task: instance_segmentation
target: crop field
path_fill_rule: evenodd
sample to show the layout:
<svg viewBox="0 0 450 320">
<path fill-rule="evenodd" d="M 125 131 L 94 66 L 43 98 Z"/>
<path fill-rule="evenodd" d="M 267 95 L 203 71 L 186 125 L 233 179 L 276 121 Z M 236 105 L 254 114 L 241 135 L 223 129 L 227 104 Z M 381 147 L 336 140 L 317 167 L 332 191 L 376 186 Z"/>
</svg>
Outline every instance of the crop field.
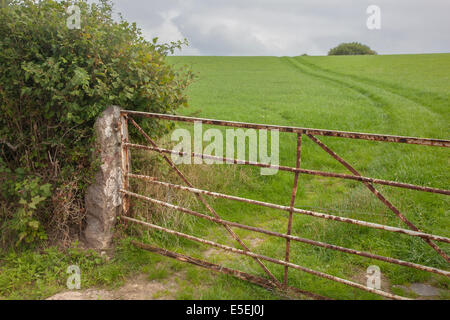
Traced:
<svg viewBox="0 0 450 320">
<path fill-rule="evenodd" d="M 444 4 L 437 3 L 333 4 L 299 1 L 283 6 L 274 1 L 242 4 L 232 0 L 205 4 L 198 1 L 113 1 L 0 0 L 0 144 L 0 300 L 191 300 L 174 308 L 161 305 L 161 311 L 188 316 L 250 315 L 269 316 L 280 307 L 263 313 L 264 303 L 229 306 L 228 310 L 207 301 L 268 300 L 450 300 L 450 50 Z"/>
<path fill-rule="evenodd" d="M 179 111 L 183 115 L 226 120 L 373 133 L 449 139 L 450 108 L 450 54 L 421 55 L 316 57 L 171 57 L 169 61 L 175 65 L 189 65 L 198 76 L 189 90 L 189 107 Z M 449 152 L 447 148 L 376 142 L 329 137 L 318 137 L 365 176 L 449 189 Z M 294 214 L 292 234 L 298 236 L 444 269 L 448 264 L 421 239 L 347 224 Z M 300 174 L 295 207 L 399 227 L 408 228 L 360 182 Z M 442 276 L 305 244 L 291 242 L 291 262 L 364 284 L 367 266 L 378 265 L 382 273 L 382 289 L 393 293 L 414 297 L 399 286 L 417 282 L 431 284 L 442 289 L 441 298 L 448 299 L 449 280 Z M 292 173 L 279 171 L 275 176 L 261 176 L 259 168 L 233 165 L 202 165 L 179 166 L 197 188 L 289 206 L 294 177 Z M 202 288 L 197 290 L 186 285 L 177 298 L 215 299 L 277 299 L 281 296 L 238 280 L 150 254 L 151 259 L 186 270 L 186 281 Z M 449 196 L 375 185 L 411 221 L 423 231 L 450 237 Z M 264 271 L 250 258 L 220 251 L 190 241 L 177 239 L 154 231 L 146 233 L 137 230 L 136 236 L 178 252 L 192 255 L 265 277 Z M 222 226 L 142 203 L 137 200 L 132 210 L 135 214 L 191 234 L 229 245 L 235 245 Z M 208 201 L 223 219 L 284 233 L 287 231 L 288 213 L 258 206 L 208 197 Z M 378 296 L 291 269 L 289 275 L 289 285 L 337 299 L 379 299 Z M 304 136 L 302 147 L 301 168 L 348 173 L 344 167 Z M 285 240 L 243 230 L 233 229 L 257 253 L 283 260 L 285 252 Z M 158 176 L 165 181 L 183 184 L 156 155 L 133 151 L 134 172 Z M 186 191 L 170 191 L 164 187 L 149 186 L 133 181 L 133 188 L 139 192 L 207 213 L 198 201 Z M 295 166 L 296 150 L 296 134 L 280 133 L 280 165 Z M 278 279 L 282 280 L 284 267 L 265 263 Z M 169 135 L 159 142 L 166 146 L 173 146 Z M 192 129 L 192 125 L 178 123 L 176 127 Z M 450 246 L 438 243 L 449 254 Z M 141 166 L 142 161 L 150 162 L 152 166 Z"/>
<path fill-rule="evenodd" d="M 449 76 L 450 54 L 420 55 L 312 57 L 168 57 L 175 66 L 189 65 L 197 75 L 196 81 L 189 87 L 189 107 L 178 110 L 181 115 L 226 120 L 373 133 L 449 139 L 450 107 Z M 99 288 L 122 294 L 121 289 L 140 284 L 147 299 L 287 299 L 285 295 L 267 290 L 247 282 L 136 248 L 129 241 L 134 239 L 264 277 L 265 273 L 253 259 L 155 231 L 148 231 L 139 226 L 119 224 L 116 234 L 116 245 L 112 259 L 75 248 L 62 252 L 54 247 L 42 251 L 4 252 L 0 254 L 0 299 L 43 299 L 66 289 L 66 265 L 77 264 L 82 270 L 82 289 Z M 377 142 L 317 136 L 321 140 L 365 176 L 445 189 L 449 189 L 449 152 L 447 148 Z M 301 215 L 293 214 L 292 235 L 447 270 L 448 266 L 444 259 L 419 238 Z M 380 261 L 291 241 L 290 262 L 366 285 L 366 269 L 374 264 L 381 269 L 381 290 L 418 299 L 406 288 L 413 283 L 429 284 L 440 289 L 440 299 L 450 299 L 450 281 L 445 277 Z M 403 228 L 408 228 L 360 182 L 300 174 L 295 207 Z M 289 206 L 295 174 L 280 171 L 275 175 L 260 175 L 260 168 L 238 165 L 185 164 L 178 166 L 196 188 Z M 424 232 L 450 237 L 449 196 L 375 185 L 405 216 Z M 156 224 L 227 245 L 240 247 L 220 225 L 135 199 L 132 203 L 131 215 Z M 222 219 L 282 233 L 287 231 L 288 213 L 259 206 L 204 196 Z M 291 269 L 288 281 L 289 285 L 335 299 L 382 299 L 376 295 Z M 131 179 L 131 190 L 207 214 L 209 213 L 191 193 Z M 132 171 L 177 184 L 185 185 L 158 154 L 140 150 L 132 150 Z M 344 167 L 303 135 L 301 168 L 349 174 Z M 233 228 L 250 249 L 256 253 L 283 260 L 285 255 L 285 240 L 245 230 Z M 296 134 L 280 133 L 280 165 L 295 166 L 296 152 Z M 279 280 L 283 280 L 284 266 L 264 263 Z M 171 148 L 175 145 L 169 134 L 158 140 L 158 145 Z M 193 129 L 192 124 L 176 123 L 175 128 Z M 439 242 L 440 247 L 450 255 L 450 246 Z M 214 127 L 224 131 L 224 127 L 204 125 L 204 130 Z M 139 142 L 137 134 L 132 134 L 131 142 Z"/>
</svg>

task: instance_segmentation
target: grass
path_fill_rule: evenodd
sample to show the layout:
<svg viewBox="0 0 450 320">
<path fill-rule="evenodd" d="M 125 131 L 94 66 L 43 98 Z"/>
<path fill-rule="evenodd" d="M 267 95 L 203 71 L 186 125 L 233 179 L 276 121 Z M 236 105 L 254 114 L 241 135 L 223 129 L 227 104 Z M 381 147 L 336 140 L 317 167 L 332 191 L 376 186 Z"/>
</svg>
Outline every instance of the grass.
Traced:
<svg viewBox="0 0 450 320">
<path fill-rule="evenodd" d="M 190 65 L 200 76 L 190 89 L 190 108 L 181 110 L 181 114 L 206 118 L 366 132 L 448 139 L 449 106 L 448 75 L 445 71 L 450 63 L 450 54 L 424 55 L 332 57 L 170 57 L 171 63 Z M 449 155 L 448 149 L 320 137 L 329 146 L 366 176 L 445 188 L 449 188 L 447 171 Z M 293 234 L 308 238 L 446 269 L 448 264 L 421 240 L 371 229 L 295 215 L 293 229 Z M 299 193 L 294 206 L 395 226 L 406 227 L 360 183 L 301 175 Z M 196 187 L 254 199 L 288 205 L 293 181 L 292 174 L 280 172 L 275 176 L 261 176 L 258 169 L 245 167 L 211 166 L 183 166 Z M 308 267 L 349 279 L 356 279 L 370 264 L 378 264 L 392 286 L 417 281 L 434 283 L 448 289 L 449 281 L 441 277 L 411 269 L 382 263 L 377 261 L 296 243 L 292 245 L 292 261 Z M 424 231 L 449 236 L 448 197 L 381 186 L 377 186 L 409 219 Z M 225 219 L 282 232 L 286 232 L 287 214 L 264 208 L 224 200 L 210 199 L 216 211 Z M 377 297 L 292 270 L 289 282 L 303 288 L 336 298 L 375 298 Z M 304 139 L 302 150 L 302 167 L 327 171 L 346 172 L 344 168 L 309 140 Z M 244 239 L 254 237 L 265 239 L 255 250 L 260 253 L 283 259 L 284 241 L 237 231 Z M 295 136 L 291 134 L 280 134 L 280 164 L 295 166 Z M 229 240 L 218 226 L 191 223 L 188 231 L 225 243 Z M 244 258 L 228 258 L 221 261 L 262 274 L 258 266 Z M 271 269 L 281 279 L 283 268 L 271 265 Z M 176 250 L 197 252 L 199 246 L 189 249 L 177 245 Z M 177 124 L 181 127 L 190 129 L 191 125 Z M 198 204 L 191 203 L 196 209 L 203 210 Z M 441 246 L 449 253 L 449 245 Z M 171 176 L 172 181 L 180 182 L 176 177 Z"/>
<path fill-rule="evenodd" d="M 428 55 L 321 57 L 169 57 L 173 65 L 188 64 L 198 73 L 198 79 L 189 89 L 190 107 L 179 111 L 184 115 L 229 120 L 330 129 L 449 139 L 449 76 L 450 54 Z M 177 299 L 279 299 L 283 297 L 243 281 L 136 249 L 129 244 L 129 239 L 136 239 L 265 277 L 264 271 L 250 258 L 234 255 L 162 233 L 144 230 L 140 227 L 130 226 L 126 237 L 119 241 L 114 257 L 109 262 L 91 253 L 76 254 L 52 249 L 42 252 L 3 253 L 0 257 L 0 296 L 4 298 L 34 299 L 43 298 L 64 289 L 67 265 L 79 262 L 85 281 L 82 286 L 118 287 L 130 276 L 139 273 L 147 274 L 149 280 L 163 281 L 175 273 L 183 273 L 184 277 L 178 280 Z M 443 148 L 318 137 L 366 176 L 448 189 L 449 150 Z M 447 263 L 420 239 L 306 216 L 294 215 L 292 234 L 298 236 L 441 268 L 448 269 Z M 352 218 L 401 227 L 406 227 L 363 186 L 357 182 L 301 175 L 295 206 Z M 230 165 L 185 165 L 180 167 L 195 187 L 289 206 L 293 177 L 292 173 L 280 172 L 274 176 L 261 176 L 258 168 Z M 374 260 L 293 242 L 291 246 L 291 262 L 364 284 L 365 268 L 374 264 L 379 266 L 392 293 L 402 293 L 394 285 L 406 285 L 413 282 L 427 282 L 444 289 L 441 298 L 448 299 L 449 280 L 439 276 Z M 406 217 L 424 231 L 450 237 L 449 199 L 445 196 L 382 186 L 376 186 Z M 138 201 L 133 201 L 133 215 L 167 227 L 229 245 L 235 245 L 223 228 L 212 223 Z M 224 219 L 286 233 L 288 213 L 221 199 L 207 198 L 209 202 Z M 291 285 L 337 299 L 380 299 L 374 295 L 291 269 L 288 277 Z M 132 189 L 144 194 L 207 213 L 198 200 L 188 193 L 132 181 Z M 133 172 L 158 176 L 163 180 L 183 184 L 159 157 L 153 154 L 133 150 Z M 302 146 L 302 168 L 348 173 L 343 167 L 305 137 Z M 237 229 L 236 233 L 257 253 L 284 260 L 285 240 Z M 280 164 L 295 166 L 296 135 L 280 133 Z M 265 263 L 278 278 L 282 279 L 284 267 Z M 160 145 L 173 146 L 168 135 L 160 140 Z M 440 245 L 449 254 L 450 245 Z M 176 124 L 191 131 L 190 125 Z"/>
<path fill-rule="evenodd" d="M 120 254 L 124 248 L 119 246 L 118 249 L 119 255 L 115 258 L 114 263 L 109 263 L 102 257 L 93 251 L 85 251 L 75 247 L 67 250 L 59 250 L 54 247 L 43 249 L 39 251 L 27 250 L 2 252 L 0 255 L 0 297 L 3 299 L 43 299 L 62 290 L 66 287 L 66 281 L 69 276 L 66 272 L 69 265 L 78 265 L 82 271 L 81 274 L 82 286 L 83 288 L 95 285 L 102 285 L 109 286 L 122 283 L 124 278 L 134 266 L 130 264 L 125 269 L 124 257 Z"/>
</svg>

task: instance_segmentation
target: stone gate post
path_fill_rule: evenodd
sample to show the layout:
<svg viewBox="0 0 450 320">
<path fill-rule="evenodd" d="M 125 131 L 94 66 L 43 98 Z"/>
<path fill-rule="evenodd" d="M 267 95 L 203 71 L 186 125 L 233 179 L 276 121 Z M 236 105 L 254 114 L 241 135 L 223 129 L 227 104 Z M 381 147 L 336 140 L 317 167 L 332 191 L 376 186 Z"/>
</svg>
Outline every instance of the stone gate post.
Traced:
<svg viewBox="0 0 450 320">
<path fill-rule="evenodd" d="M 122 204 L 122 195 L 120 191 L 123 183 L 121 143 L 121 123 L 120 108 L 116 106 L 111 106 L 104 110 L 96 121 L 94 127 L 96 139 L 96 146 L 95 150 L 101 162 L 99 170 L 95 175 L 94 182 L 88 187 L 85 195 L 86 217 L 86 227 L 84 231 L 84 239 L 88 247 L 95 249 L 106 249 L 110 247 L 117 217 L 121 215 L 123 209 Z"/>
</svg>

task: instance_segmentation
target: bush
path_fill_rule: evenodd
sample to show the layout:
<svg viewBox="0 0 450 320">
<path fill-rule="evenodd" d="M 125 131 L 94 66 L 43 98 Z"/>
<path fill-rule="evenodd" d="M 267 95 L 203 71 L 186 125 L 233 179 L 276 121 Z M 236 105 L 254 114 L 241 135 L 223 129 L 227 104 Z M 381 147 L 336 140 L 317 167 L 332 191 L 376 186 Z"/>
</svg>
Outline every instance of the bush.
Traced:
<svg viewBox="0 0 450 320">
<path fill-rule="evenodd" d="M 351 43 L 343 43 L 334 48 L 330 49 L 328 53 L 329 56 L 334 55 L 374 55 L 378 54 L 376 52 L 372 50 L 367 46 L 357 42 L 353 42 Z"/>
<path fill-rule="evenodd" d="M 5 197 L 11 199 L 18 199 L 13 212 L 8 213 L 4 213 L 3 222 L 3 228 L 2 237 L 5 242 L 12 239 L 16 239 L 17 245 L 24 241 L 29 244 L 41 240 L 47 239 L 47 235 L 44 230 L 41 222 L 36 217 L 36 212 L 42 206 L 43 202 L 49 198 L 51 194 L 51 185 L 48 183 L 42 185 L 40 177 L 32 177 L 25 175 L 23 169 L 16 169 L 16 175 L 14 180 L 3 179 L 1 190 Z M 9 169 L 0 164 L 0 173 L 4 173 L 6 178 L 8 173 L 10 173 Z"/>
<path fill-rule="evenodd" d="M 91 160 L 93 141 L 93 125 L 98 115 L 108 106 L 117 105 L 127 109 L 165 113 L 171 113 L 178 108 L 188 104 L 184 91 L 192 79 L 192 73 L 186 69 L 175 69 L 165 61 L 165 56 L 180 48 L 185 42 L 159 44 L 156 37 L 152 42 L 144 40 L 138 27 L 123 20 L 114 21 L 112 15 L 112 3 L 108 0 L 102 0 L 95 4 L 88 4 L 86 0 L 75 1 L 35 0 L 12 0 L 9 5 L 0 8 L 0 151 L 1 183 L 6 183 L 17 192 L 6 192 L 3 187 L 0 197 L 0 206 L 11 208 L 14 215 L 21 208 L 35 219 L 43 222 L 67 220 L 53 215 L 79 216 L 83 214 L 83 197 L 85 188 L 91 181 L 95 168 Z M 21 193 L 39 194 L 39 189 L 24 191 L 31 182 L 41 185 L 51 184 L 53 197 L 46 192 L 34 206 L 33 197 L 21 202 Z M 72 4 L 76 4 L 81 10 L 81 29 L 68 29 L 67 22 L 69 15 L 65 10 Z M 167 128 L 153 120 L 140 119 L 140 125 L 154 136 L 164 133 Z M 64 200 L 56 196 L 63 194 L 71 196 L 69 200 Z M 29 227 L 40 229 L 41 225 L 33 222 Z M 46 229 L 58 230 L 46 224 Z M 22 186 L 23 190 L 14 189 L 18 185 Z M 70 208 L 68 213 L 60 208 Z M 81 221 L 75 217 L 72 221 Z"/>
</svg>

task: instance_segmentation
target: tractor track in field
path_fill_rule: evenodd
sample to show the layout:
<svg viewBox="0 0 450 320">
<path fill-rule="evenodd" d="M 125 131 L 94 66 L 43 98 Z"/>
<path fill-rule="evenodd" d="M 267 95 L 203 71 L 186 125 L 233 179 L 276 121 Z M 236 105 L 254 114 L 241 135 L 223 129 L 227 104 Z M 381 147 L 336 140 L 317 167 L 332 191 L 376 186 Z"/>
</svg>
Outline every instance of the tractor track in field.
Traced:
<svg viewBox="0 0 450 320">
<path fill-rule="evenodd" d="M 300 58 L 289 58 L 290 62 L 300 69 L 299 65 L 314 70 L 314 71 L 308 73 L 311 75 L 324 78 L 338 83 L 343 84 L 347 87 L 351 88 L 366 96 L 374 102 L 383 103 L 386 105 L 392 105 L 382 98 L 359 86 L 351 84 L 345 81 L 360 82 L 369 87 L 379 90 L 384 91 L 389 94 L 399 97 L 427 110 L 431 114 L 438 117 L 442 116 L 434 110 L 432 105 L 427 104 L 422 100 L 414 96 L 404 94 L 399 91 L 407 89 L 398 86 L 380 81 L 343 73 L 323 68 L 305 60 Z M 433 95 L 435 99 L 442 100 L 442 97 L 432 93 L 418 92 L 417 90 L 409 88 L 412 91 L 417 95 L 421 94 L 424 95 Z M 314 72 L 321 72 L 328 75 L 320 75 Z M 342 79 L 332 78 L 334 76 Z M 396 90 L 392 88 L 398 88 Z"/>
<path fill-rule="evenodd" d="M 444 128 L 448 122 L 439 110 L 446 104 L 439 102 L 446 100 L 442 97 L 436 94 L 434 98 L 439 97 L 436 104 L 433 108 L 428 104 L 422 103 L 419 97 L 412 97 L 396 92 L 397 90 L 389 90 L 380 85 L 355 76 L 343 74 L 319 67 L 301 58 L 283 57 L 282 61 L 304 74 L 354 91 L 368 99 L 373 106 L 382 112 L 383 116 L 383 127 L 388 128 L 393 128 L 398 127 L 402 135 L 426 135 L 426 133 L 420 133 L 401 132 L 401 131 L 409 129 L 405 127 L 401 129 L 404 118 L 413 115 L 423 119 L 429 122 L 441 123 Z M 398 112 L 398 102 L 408 109 L 408 113 L 403 112 L 403 114 Z M 413 96 L 419 94 L 412 88 Z M 391 99 L 400 99 L 397 103 L 392 102 Z M 424 93 L 427 96 L 434 93 Z"/>
<path fill-rule="evenodd" d="M 308 62 L 298 57 L 296 61 L 302 60 L 301 63 L 313 69 L 340 77 L 347 78 L 351 80 L 356 81 L 362 82 L 369 86 L 375 87 L 379 89 L 383 90 L 389 93 L 400 97 L 426 108 L 433 109 L 432 105 L 428 104 L 422 99 L 418 99 L 417 97 L 405 94 L 400 92 L 401 91 L 409 90 L 414 92 L 417 95 L 430 95 L 434 96 L 434 98 L 439 100 L 443 99 L 439 94 L 433 93 L 422 91 L 422 92 L 415 89 L 410 88 L 402 87 L 397 84 L 390 83 L 382 81 L 369 78 L 362 77 L 355 75 L 339 72 L 321 67 L 310 62 Z M 434 110 L 430 110 L 431 112 L 436 113 Z"/>
<path fill-rule="evenodd" d="M 338 79 L 326 74 L 319 74 L 317 71 L 311 70 L 311 68 L 305 65 L 293 58 L 289 57 L 282 57 L 282 61 L 302 73 L 317 79 L 319 79 L 340 87 L 351 90 L 355 92 L 368 100 L 372 106 L 376 108 L 382 112 L 384 125 L 389 127 L 394 123 L 398 122 L 397 116 L 392 111 L 393 106 L 389 101 L 378 95 L 354 83 L 348 83 L 350 82 Z"/>
<path fill-rule="evenodd" d="M 336 79 L 331 76 L 317 73 L 317 72 L 307 69 L 312 69 L 310 66 L 293 58 L 289 57 L 282 57 L 283 61 L 297 69 L 303 73 L 316 78 L 330 82 L 357 92 L 371 101 L 374 106 L 383 109 L 383 106 L 390 105 L 388 101 L 377 95 L 363 88 L 353 84 L 337 79 Z"/>
</svg>

